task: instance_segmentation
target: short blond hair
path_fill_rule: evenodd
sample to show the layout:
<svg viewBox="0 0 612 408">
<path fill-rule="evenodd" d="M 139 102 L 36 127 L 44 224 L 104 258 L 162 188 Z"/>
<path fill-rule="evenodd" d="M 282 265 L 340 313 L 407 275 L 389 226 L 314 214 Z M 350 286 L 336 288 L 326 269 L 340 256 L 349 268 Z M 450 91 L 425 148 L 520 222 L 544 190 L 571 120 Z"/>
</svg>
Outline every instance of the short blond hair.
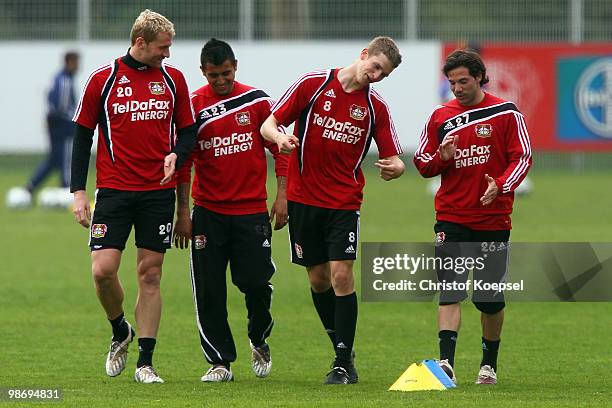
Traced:
<svg viewBox="0 0 612 408">
<path fill-rule="evenodd" d="M 393 40 L 389 37 L 379 36 L 372 39 L 368 45 L 368 54 L 373 56 L 381 54 L 385 55 L 396 69 L 401 64 L 402 58 L 399 49 Z"/>
<path fill-rule="evenodd" d="M 138 37 L 142 37 L 146 43 L 154 41 L 159 33 L 167 33 L 174 37 L 175 33 L 174 26 L 172 22 L 162 15 L 148 9 L 144 9 L 136 19 L 131 30 L 131 44 L 134 45 Z"/>
</svg>

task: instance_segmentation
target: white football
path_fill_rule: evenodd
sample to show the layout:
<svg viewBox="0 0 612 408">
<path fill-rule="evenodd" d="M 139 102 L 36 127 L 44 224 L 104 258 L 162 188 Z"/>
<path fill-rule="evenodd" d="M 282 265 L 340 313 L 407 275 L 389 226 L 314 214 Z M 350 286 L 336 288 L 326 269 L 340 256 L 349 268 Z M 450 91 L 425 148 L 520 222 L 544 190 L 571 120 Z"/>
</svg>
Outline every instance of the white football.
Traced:
<svg viewBox="0 0 612 408">
<path fill-rule="evenodd" d="M 40 191 L 37 198 L 38 204 L 41 208 L 51 209 L 55 209 L 70 208 L 73 202 L 72 196 L 68 188 L 46 187 Z"/>
<path fill-rule="evenodd" d="M 529 177 L 525 177 L 525 178 L 521 183 L 515 190 L 515 195 L 520 196 L 525 196 L 529 194 L 533 191 L 533 183 Z"/>
<path fill-rule="evenodd" d="M 12 187 L 6 194 L 5 202 L 7 207 L 11 209 L 24 209 L 30 207 L 32 203 L 32 199 L 31 195 L 28 190 L 22 187 Z"/>
<path fill-rule="evenodd" d="M 43 187 L 37 195 L 37 203 L 39 207 L 44 208 L 54 208 L 56 205 L 56 188 L 52 187 Z"/>
<path fill-rule="evenodd" d="M 69 188 L 58 188 L 57 191 L 56 199 L 59 207 L 64 208 L 72 208 L 74 201 L 73 194 L 71 193 Z"/>
<path fill-rule="evenodd" d="M 441 180 L 440 176 L 439 176 L 429 179 L 427 185 L 427 189 L 428 193 L 432 196 L 435 196 L 441 184 Z"/>
</svg>

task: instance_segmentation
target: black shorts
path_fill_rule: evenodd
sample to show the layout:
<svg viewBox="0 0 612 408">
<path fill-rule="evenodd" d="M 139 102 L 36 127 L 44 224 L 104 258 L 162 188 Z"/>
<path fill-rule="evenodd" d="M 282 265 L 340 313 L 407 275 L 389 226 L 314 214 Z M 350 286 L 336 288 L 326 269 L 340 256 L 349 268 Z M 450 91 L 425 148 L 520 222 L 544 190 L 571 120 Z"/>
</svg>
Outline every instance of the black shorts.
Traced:
<svg viewBox="0 0 612 408">
<path fill-rule="evenodd" d="M 291 262 L 308 267 L 334 260 L 356 260 L 359 238 L 359 226 L 360 212 L 356 210 L 340 210 L 317 207 L 290 201 L 288 205 L 289 221 L 289 231 L 292 255 Z"/>
<path fill-rule="evenodd" d="M 214 212 L 199 206 L 194 206 L 192 217 L 192 233 L 191 254 L 194 273 L 211 277 L 222 277 L 224 283 L 227 266 L 229 261 L 231 271 L 232 281 L 242 291 L 266 285 L 275 272 L 275 268 L 271 255 L 272 234 L 268 213 L 263 213 L 244 215 L 227 215 Z"/>
<path fill-rule="evenodd" d="M 123 250 L 133 225 L 135 230 L 135 243 L 137 247 L 163 253 L 171 247 L 174 211 L 175 205 L 175 188 L 147 191 L 129 191 L 101 188 L 96 191 L 95 202 L 91 224 L 89 245 L 92 250 L 111 248 Z"/>
<path fill-rule="evenodd" d="M 504 302 L 503 292 L 493 290 L 478 290 L 475 283 L 480 282 L 480 288 L 487 284 L 505 282 L 507 278 L 508 266 L 508 254 L 510 230 L 474 230 L 459 224 L 445 221 L 438 221 L 433 228 L 436 233 L 436 246 L 435 251 L 437 259 L 454 259 L 454 263 L 447 263 L 441 268 L 437 268 L 438 281 L 450 284 L 454 282 L 463 283 L 468 281 L 470 269 L 472 270 L 472 279 L 470 287 L 473 291 L 472 301 L 477 302 Z M 467 291 L 450 289 L 440 291 L 440 304 L 450 304 L 464 301 L 468 296 Z"/>
</svg>

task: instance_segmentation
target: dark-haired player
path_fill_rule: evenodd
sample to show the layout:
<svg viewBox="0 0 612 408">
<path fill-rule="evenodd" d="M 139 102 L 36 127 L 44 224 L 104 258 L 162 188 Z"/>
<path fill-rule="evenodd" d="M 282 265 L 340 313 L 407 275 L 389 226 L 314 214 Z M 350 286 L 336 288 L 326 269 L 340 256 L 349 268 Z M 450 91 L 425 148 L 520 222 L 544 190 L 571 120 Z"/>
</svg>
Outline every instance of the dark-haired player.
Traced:
<svg viewBox="0 0 612 408">
<path fill-rule="evenodd" d="M 189 163 L 179 171 L 177 194 L 178 199 L 175 238 L 178 247 L 186 247 L 191 238 L 192 281 L 202 350 L 211 367 L 200 379 L 205 382 L 224 382 L 234 380 L 230 365 L 236 358 L 236 349 L 227 319 L 226 294 L 226 268 L 230 265 L 232 281 L 244 294 L 248 316 L 248 332 L 252 354 L 252 369 L 257 377 L 267 377 L 272 367 L 270 348 L 266 341 L 274 324 L 270 311 L 273 288 L 270 281 L 275 269 L 271 256 L 272 235 L 270 222 L 275 219 L 275 229 L 281 229 L 287 222 L 286 177 L 288 158 L 280 154 L 276 144 L 264 141 L 258 129 L 269 114 L 273 100 L 263 91 L 234 80 L 238 64 L 231 46 L 223 41 L 212 39 L 204 45 L 201 54 L 201 70 L 208 84 L 192 93 L 192 102 L 196 112 L 197 142 Z M 266 202 L 266 162 L 265 147 L 274 154 L 277 179 L 277 196 L 269 214 Z M 195 203 L 191 220 L 189 212 L 189 187 L 192 161 L 194 165 L 193 198 Z"/>
<path fill-rule="evenodd" d="M 458 50 L 447 56 L 443 70 L 455 99 L 436 107 L 430 116 L 421 135 L 419 146 L 413 159 L 419 172 L 425 177 L 441 176 L 441 185 L 435 197 L 436 222 L 435 227 L 437 252 L 442 253 L 448 248 L 459 247 L 456 243 L 475 242 L 469 255 L 487 258 L 486 267 L 481 271 L 474 270 L 474 279 L 481 277 L 493 282 L 505 280 L 508 245 L 511 226 L 510 215 L 512 211 L 515 189 L 525 177 L 532 163 L 529 137 L 523 116 L 514 104 L 483 91 L 482 86 L 488 82 L 485 65 L 477 53 L 467 50 Z M 503 292 L 475 293 L 473 302 L 481 314 L 483 355 L 476 384 L 496 384 L 497 358 L 505 306 Z M 456 381 L 453 367 L 456 343 L 460 324 L 460 302 L 468 297 L 466 292 L 444 292 L 440 293 L 439 320 L 440 365 L 452 379 Z M 439 280 L 451 280 L 453 271 L 440 270 Z M 466 274 L 453 276 L 458 279 L 466 279 Z"/>
</svg>

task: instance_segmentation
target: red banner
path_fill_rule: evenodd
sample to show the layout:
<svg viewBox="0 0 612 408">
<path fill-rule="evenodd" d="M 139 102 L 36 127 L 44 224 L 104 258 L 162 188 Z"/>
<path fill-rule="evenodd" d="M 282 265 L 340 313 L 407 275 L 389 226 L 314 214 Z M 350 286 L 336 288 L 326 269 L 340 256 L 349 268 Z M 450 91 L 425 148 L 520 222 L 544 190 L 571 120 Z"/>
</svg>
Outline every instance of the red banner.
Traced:
<svg viewBox="0 0 612 408">
<path fill-rule="evenodd" d="M 612 151 L 612 43 L 579 45 L 564 44 L 483 43 L 469 46 L 477 49 L 483 58 L 490 81 L 485 87 L 486 91 L 515 103 L 525 116 L 533 148 L 541 150 Z M 463 48 L 466 44 L 444 44 L 442 60 L 455 49 Z"/>
</svg>

